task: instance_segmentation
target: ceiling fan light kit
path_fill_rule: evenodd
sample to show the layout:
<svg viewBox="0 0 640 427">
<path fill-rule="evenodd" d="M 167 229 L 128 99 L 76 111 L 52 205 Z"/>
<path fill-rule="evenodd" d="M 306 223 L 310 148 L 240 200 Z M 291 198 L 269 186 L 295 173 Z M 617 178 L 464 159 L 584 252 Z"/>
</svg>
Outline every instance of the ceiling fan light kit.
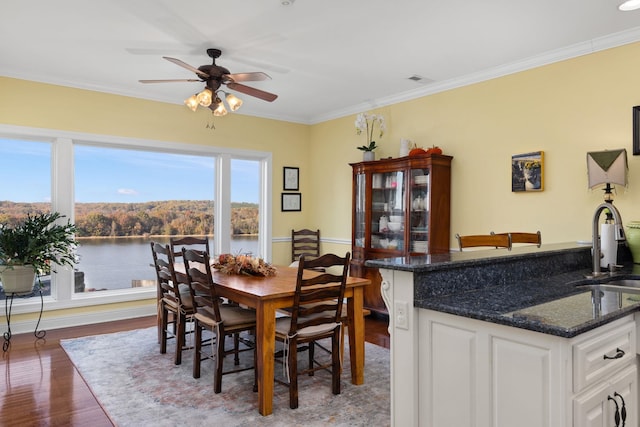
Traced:
<svg viewBox="0 0 640 427">
<path fill-rule="evenodd" d="M 267 80 L 271 77 L 262 72 L 255 72 L 232 74 L 226 68 L 216 65 L 215 60 L 222 54 L 220 49 L 207 49 L 207 53 L 212 59 L 212 65 L 203 65 L 196 68 L 176 58 L 164 57 L 163 58 L 195 73 L 198 79 L 143 80 L 139 81 L 143 83 L 188 82 L 205 82 L 205 88 L 200 92 L 184 100 L 186 106 L 195 112 L 199 106 L 212 109 L 214 116 L 225 116 L 228 112 L 219 94 L 221 93 L 226 95 L 225 99 L 231 111 L 237 111 L 244 102 L 235 95 L 220 90 L 221 85 L 225 85 L 230 89 L 270 102 L 277 100 L 277 95 L 239 83 L 238 82 Z"/>
<path fill-rule="evenodd" d="M 638 9 L 640 9 L 640 0 L 628 0 L 619 5 L 619 10 L 624 11 L 632 11 Z"/>
</svg>

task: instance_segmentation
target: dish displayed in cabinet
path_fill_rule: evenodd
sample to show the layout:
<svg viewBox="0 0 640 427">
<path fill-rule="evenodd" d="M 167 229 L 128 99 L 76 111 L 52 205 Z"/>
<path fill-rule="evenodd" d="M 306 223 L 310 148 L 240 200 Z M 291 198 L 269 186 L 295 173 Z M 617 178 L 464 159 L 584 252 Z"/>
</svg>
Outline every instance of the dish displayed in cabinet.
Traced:
<svg viewBox="0 0 640 427">
<path fill-rule="evenodd" d="M 425 241 L 413 241 L 412 246 L 412 251 L 415 252 L 426 253 L 428 249 L 428 241 L 424 240 Z"/>
</svg>

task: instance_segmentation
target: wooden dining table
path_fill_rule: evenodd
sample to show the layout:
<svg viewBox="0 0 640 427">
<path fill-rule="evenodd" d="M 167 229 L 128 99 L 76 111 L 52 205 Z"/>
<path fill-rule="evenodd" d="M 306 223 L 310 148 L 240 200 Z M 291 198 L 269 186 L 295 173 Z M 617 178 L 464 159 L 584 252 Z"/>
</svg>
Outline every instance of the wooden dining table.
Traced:
<svg viewBox="0 0 640 427">
<path fill-rule="evenodd" d="M 258 399 L 259 413 L 265 416 L 273 413 L 275 339 L 276 310 L 292 306 L 296 285 L 297 268 L 278 266 L 276 276 L 265 277 L 242 275 L 229 275 L 213 270 L 213 281 L 218 285 L 216 289 L 219 295 L 238 303 L 255 309 L 257 322 L 256 334 L 258 382 Z M 357 386 L 364 383 L 365 342 L 363 304 L 363 288 L 371 283 L 369 279 L 348 277 L 345 295 L 347 300 L 348 330 L 351 373 L 351 382 Z M 305 277 L 321 273 L 305 270 Z"/>
</svg>

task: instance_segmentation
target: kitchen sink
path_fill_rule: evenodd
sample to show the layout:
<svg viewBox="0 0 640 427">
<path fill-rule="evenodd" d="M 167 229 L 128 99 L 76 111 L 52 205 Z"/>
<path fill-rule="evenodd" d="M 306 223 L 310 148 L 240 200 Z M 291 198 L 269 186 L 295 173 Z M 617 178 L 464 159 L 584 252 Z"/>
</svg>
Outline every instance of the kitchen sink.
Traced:
<svg viewBox="0 0 640 427">
<path fill-rule="evenodd" d="M 640 279 L 636 278 L 608 278 L 597 280 L 591 279 L 586 281 L 582 281 L 575 285 L 577 287 L 595 290 L 610 291 L 620 291 L 628 293 L 640 293 Z"/>
</svg>

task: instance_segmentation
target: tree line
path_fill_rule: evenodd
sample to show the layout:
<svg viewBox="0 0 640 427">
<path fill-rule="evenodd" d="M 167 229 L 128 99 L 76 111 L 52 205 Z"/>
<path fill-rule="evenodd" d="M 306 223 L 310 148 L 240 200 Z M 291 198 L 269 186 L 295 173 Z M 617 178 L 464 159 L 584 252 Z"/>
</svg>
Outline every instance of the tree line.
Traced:
<svg viewBox="0 0 640 427">
<path fill-rule="evenodd" d="M 159 235 L 213 235 L 214 223 L 214 202 L 195 200 L 172 200 L 162 201 L 131 203 L 75 203 L 75 223 L 77 230 L 77 237 L 113 237 Z M 259 234 L 258 205 L 251 203 L 239 203 L 231 202 L 231 234 L 236 235 Z M 0 223 L 11 226 L 16 224 L 28 214 L 52 211 L 50 203 L 20 203 L 0 200 Z"/>
</svg>

